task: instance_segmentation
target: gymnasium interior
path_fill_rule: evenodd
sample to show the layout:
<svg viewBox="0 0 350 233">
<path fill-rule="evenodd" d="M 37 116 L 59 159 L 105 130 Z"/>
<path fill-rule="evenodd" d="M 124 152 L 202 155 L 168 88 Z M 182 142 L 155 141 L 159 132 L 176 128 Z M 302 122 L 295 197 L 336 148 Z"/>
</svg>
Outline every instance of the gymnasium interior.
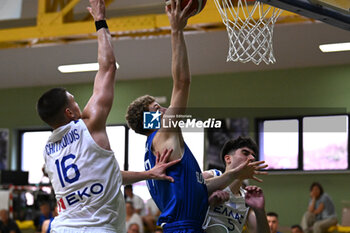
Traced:
<svg viewBox="0 0 350 233">
<path fill-rule="evenodd" d="M 269 163 L 269 157 L 264 157 L 263 150 L 270 146 L 272 151 L 278 151 L 276 166 L 268 167 L 268 175 L 260 177 L 264 183 L 249 180 L 249 184 L 258 185 L 264 190 L 266 211 L 278 212 L 280 232 L 289 232 L 290 226 L 299 223 L 308 206 L 310 183 L 318 181 L 332 198 L 337 213 L 339 225 L 350 226 L 350 188 L 348 181 L 350 173 L 349 146 L 350 72 L 350 51 L 323 53 L 318 46 L 324 44 L 350 42 L 350 23 L 347 30 L 287 11 L 282 12 L 274 27 L 273 36 L 273 52 L 276 59 L 275 64 L 226 62 L 229 44 L 227 31 L 213 0 L 208 0 L 202 12 L 190 18 L 185 34 L 192 78 L 188 108 L 198 110 L 208 118 L 237 120 L 244 119 L 245 125 L 237 128 L 258 142 L 260 150 L 258 158 Z M 63 87 L 73 93 L 81 108 L 85 106 L 91 94 L 95 71 L 70 73 L 61 73 L 57 66 L 97 62 L 97 42 L 93 22 L 86 9 L 88 0 L 0 0 L 0 124 L 1 148 L 0 153 L 2 166 L 0 171 L 1 193 L 1 207 L 10 210 L 11 216 L 19 219 L 21 210 L 29 208 L 37 212 L 36 199 L 46 190 L 51 190 L 48 181 L 42 181 L 43 149 L 33 141 L 24 146 L 26 133 L 50 132 L 50 128 L 39 119 L 36 110 L 36 103 L 41 94 L 53 87 Z M 113 39 L 114 52 L 119 65 L 115 87 L 115 99 L 107 123 L 122 130 L 122 141 L 116 136 L 110 136 L 109 140 L 118 143 L 116 157 L 123 170 L 143 170 L 144 142 L 139 137 L 137 144 L 131 144 L 135 136 L 127 127 L 125 117 L 126 110 L 131 101 L 145 94 L 155 96 L 161 105 L 169 107 L 172 87 L 171 70 L 171 52 L 168 20 L 164 10 L 164 0 L 106 0 L 107 19 Z M 202 130 L 196 144 L 199 148 L 198 157 L 202 170 L 223 166 L 208 154 L 210 143 L 207 130 Z M 264 132 L 264 123 L 278 121 L 297 123 L 296 128 L 276 128 L 272 131 Z M 311 133 L 311 138 L 318 138 L 319 147 L 309 154 L 312 158 L 307 158 L 307 133 Z M 306 121 L 316 118 L 329 120 L 307 131 L 303 131 Z M 263 145 L 264 133 L 271 133 L 282 139 Z M 20 200 L 26 193 L 31 196 L 32 202 Z M 139 193 L 146 192 L 145 184 L 139 184 Z M 289 156 L 294 151 L 292 162 L 283 159 Z M 330 122 L 340 119 L 334 129 Z M 36 179 L 31 175 L 34 166 L 36 173 Z M 22 232 L 34 232 L 25 228 Z M 26 151 L 31 146 L 36 149 Z"/>
</svg>

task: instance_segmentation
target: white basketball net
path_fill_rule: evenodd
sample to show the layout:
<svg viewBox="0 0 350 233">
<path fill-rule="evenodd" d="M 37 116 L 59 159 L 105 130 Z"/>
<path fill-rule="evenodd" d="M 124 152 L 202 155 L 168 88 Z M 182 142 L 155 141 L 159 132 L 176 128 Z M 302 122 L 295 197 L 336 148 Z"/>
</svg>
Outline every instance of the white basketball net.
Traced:
<svg viewBox="0 0 350 233">
<path fill-rule="evenodd" d="M 282 12 L 282 10 L 260 2 L 256 1 L 252 5 L 248 5 L 247 0 L 214 0 L 217 7 L 221 15 L 223 22 L 226 26 L 229 38 L 229 51 L 227 61 L 239 61 L 245 63 L 251 61 L 258 65 L 262 60 L 267 64 L 276 62 L 276 60 L 273 55 L 272 38 L 274 25 L 278 17 Z"/>
</svg>

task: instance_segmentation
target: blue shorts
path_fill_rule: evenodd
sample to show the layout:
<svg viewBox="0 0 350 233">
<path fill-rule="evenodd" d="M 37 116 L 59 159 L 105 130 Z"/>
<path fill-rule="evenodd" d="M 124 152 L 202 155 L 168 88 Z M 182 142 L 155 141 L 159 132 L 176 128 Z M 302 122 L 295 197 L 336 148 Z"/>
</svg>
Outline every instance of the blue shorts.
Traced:
<svg viewBox="0 0 350 233">
<path fill-rule="evenodd" d="M 178 221 L 170 223 L 163 225 L 163 232 L 166 233 L 203 233 L 202 224 L 197 221 L 189 220 L 185 220 L 181 221 Z"/>
</svg>

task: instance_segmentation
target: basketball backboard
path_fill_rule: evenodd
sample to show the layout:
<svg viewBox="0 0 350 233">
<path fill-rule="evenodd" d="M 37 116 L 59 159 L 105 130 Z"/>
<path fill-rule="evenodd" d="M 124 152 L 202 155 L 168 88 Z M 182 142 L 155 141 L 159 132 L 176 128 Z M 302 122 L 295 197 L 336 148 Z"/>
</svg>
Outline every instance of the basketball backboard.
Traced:
<svg viewBox="0 0 350 233">
<path fill-rule="evenodd" d="M 350 0 L 258 0 L 258 1 L 289 11 L 296 13 L 300 15 L 322 21 L 337 27 L 350 31 Z"/>
</svg>

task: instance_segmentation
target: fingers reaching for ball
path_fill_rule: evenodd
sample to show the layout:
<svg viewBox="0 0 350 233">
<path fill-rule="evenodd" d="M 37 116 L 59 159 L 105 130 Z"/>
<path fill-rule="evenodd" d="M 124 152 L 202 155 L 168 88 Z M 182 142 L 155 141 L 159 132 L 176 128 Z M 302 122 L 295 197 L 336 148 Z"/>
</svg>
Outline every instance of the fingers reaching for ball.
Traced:
<svg viewBox="0 0 350 233">
<path fill-rule="evenodd" d="M 183 14 L 188 18 L 193 16 L 197 14 L 202 11 L 205 5 L 207 0 L 167 0 L 166 3 L 166 12 L 168 12 L 172 9 L 174 9 L 178 11 L 178 12 L 182 11 Z"/>
</svg>

